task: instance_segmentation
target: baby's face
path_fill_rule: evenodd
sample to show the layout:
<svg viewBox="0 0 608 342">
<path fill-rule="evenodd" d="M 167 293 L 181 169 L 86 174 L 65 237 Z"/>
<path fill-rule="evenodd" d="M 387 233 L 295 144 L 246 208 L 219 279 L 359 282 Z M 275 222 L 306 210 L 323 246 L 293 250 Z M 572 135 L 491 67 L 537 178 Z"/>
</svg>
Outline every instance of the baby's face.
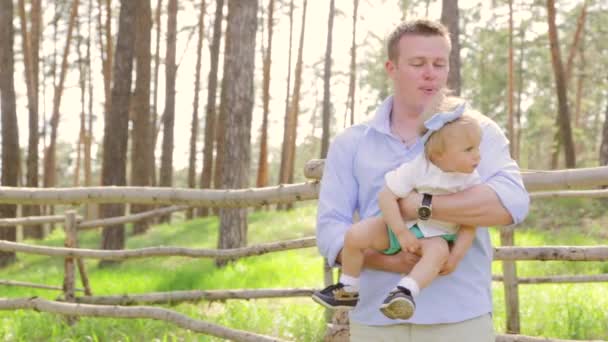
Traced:
<svg viewBox="0 0 608 342">
<path fill-rule="evenodd" d="M 436 165 L 446 172 L 472 173 L 476 169 L 480 162 L 480 149 L 479 151 L 480 142 L 476 139 L 452 139 L 446 147 L 445 151 L 436 157 Z"/>
</svg>

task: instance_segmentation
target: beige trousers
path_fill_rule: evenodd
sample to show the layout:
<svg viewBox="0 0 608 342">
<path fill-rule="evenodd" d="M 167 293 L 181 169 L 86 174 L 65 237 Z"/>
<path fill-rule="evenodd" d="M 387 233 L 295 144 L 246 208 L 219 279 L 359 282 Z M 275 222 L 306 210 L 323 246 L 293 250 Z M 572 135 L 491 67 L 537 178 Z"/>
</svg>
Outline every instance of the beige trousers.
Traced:
<svg viewBox="0 0 608 342">
<path fill-rule="evenodd" d="M 367 326 L 351 322 L 350 329 L 350 342 L 357 342 L 422 342 L 491 342 L 495 341 L 492 318 L 489 313 L 479 317 L 458 323 L 426 325 L 401 324 L 385 326 Z"/>
</svg>

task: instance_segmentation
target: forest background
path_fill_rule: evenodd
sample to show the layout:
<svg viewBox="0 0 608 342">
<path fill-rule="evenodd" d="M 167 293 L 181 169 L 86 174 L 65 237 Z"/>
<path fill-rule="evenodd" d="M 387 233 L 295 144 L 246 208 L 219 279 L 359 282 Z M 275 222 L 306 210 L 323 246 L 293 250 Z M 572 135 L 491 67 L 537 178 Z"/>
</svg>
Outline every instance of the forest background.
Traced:
<svg viewBox="0 0 608 342">
<path fill-rule="evenodd" d="M 572 1 L 362 1 L 267 0 L 263 1 L 157 1 L 0 0 L 0 82 L 2 113 L 2 186 L 53 187 L 107 185 L 168 186 L 199 188 L 240 188 L 303 181 L 302 168 L 307 160 L 324 157 L 331 137 L 348 126 L 369 119 L 376 105 L 392 91 L 383 68 L 385 59 L 384 36 L 403 19 L 424 16 L 441 20 L 451 29 L 453 44 L 449 85 L 482 112 L 497 121 L 511 141 L 511 153 L 524 169 L 549 169 L 605 165 L 608 159 L 608 90 L 606 26 L 608 4 L 600 0 Z M 220 248 L 246 245 L 246 209 L 220 210 Z M 124 226 L 105 227 L 101 248 L 112 249 L 125 248 Z M 121 205 L 102 205 L 98 212 L 88 207 L 87 216 L 120 216 L 126 209 Z M 20 216 L 53 212 L 53 208 L 24 205 Z M 17 238 L 15 227 L 0 229 L 0 237 L 13 242 Z M 1 205 L 2 217 L 16 217 L 16 205 Z M 43 227 L 25 229 L 25 237 L 44 237 Z M 0 253 L 0 265 L 15 261 L 14 253 Z M 190 210 L 188 217 L 208 215 L 208 209 Z M 132 205 L 131 212 L 146 210 L 145 206 Z M 148 225 L 142 224 L 135 232 L 144 232 Z"/>
<path fill-rule="evenodd" d="M 304 162 L 325 156 L 330 139 L 349 126 L 368 120 L 376 106 L 392 91 L 384 70 L 386 34 L 404 19 L 426 16 L 443 21 L 454 34 L 449 85 L 480 111 L 497 121 L 511 141 L 511 153 L 524 170 L 591 167 L 608 164 L 608 35 L 608 2 L 600 0 L 425 0 L 122 0 L 0 0 L 0 34 L 1 186 L 54 187 L 118 185 L 206 188 L 246 188 L 304 181 Z M 96 267 L 87 260 L 94 288 L 107 294 L 218 288 L 321 286 L 321 259 L 313 249 L 302 252 L 240 260 L 227 266 L 207 260 L 121 263 L 112 268 Z M 223 249 L 314 234 L 315 203 L 309 203 L 289 212 L 194 208 L 185 217 L 217 215 L 148 228 L 151 222 L 104 227 L 103 233 L 87 232 L 81 236 L 82 247 L 119 249 L 168 244 Z M 522 333 L 567 338 L 606 338 L 605 284 L 546 285 L 522 289 Z M 535 201 L 530 216 L 517 233 L 517 245 L 604 244 L 606 201 L 569 200 Z M 179 308 L 189 315 L 247 329 L 299 340 L 318 340 L 325 328 L 320 307 L 294 298 L 295 305 L 229 302 L 223 308 L 188 305 Z M 159 337 L 200 339 L 196 334 L 145 320 L 84 320 L 74 330 L 51 314 L 3 313 L 0 337 L 42 340 L 99 335 L 101 340 L 128 337 L 145 340 Z M 63 260 L 2 252 L 0 256 L 1 278 L 60 284 Z M 605 263 L 519 263 L 522 276 L 607 273 Z M 0 239 L 62 246 L 63 232 L 39 225 L 25 228 L 0 227 Z M 89 218 L 117 216 L 150 208 L 134 205 L 84 205 L 79 212 Z M 65 207 L 2 205 L 0 218 L 60 213 Z M 495 283 L 495 326 L 503 328 L 502 287 Z M 33 295 L 30 290 L 7 288 L 3 294 L 12 297 Z M 500 263 L 493 263 L 495 274 L 500 274 Z M 51 296 L 38 289 L 37 296 Z"/>
</svg>

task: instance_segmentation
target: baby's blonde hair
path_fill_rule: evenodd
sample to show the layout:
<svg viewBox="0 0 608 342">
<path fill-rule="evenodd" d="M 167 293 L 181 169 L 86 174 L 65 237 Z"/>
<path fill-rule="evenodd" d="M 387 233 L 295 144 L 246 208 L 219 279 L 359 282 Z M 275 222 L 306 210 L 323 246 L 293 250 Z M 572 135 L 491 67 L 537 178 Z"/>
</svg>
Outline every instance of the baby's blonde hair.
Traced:
<svg viewBox="0 0 608 342">
<path fill-rule="evenodd" d="M 481 139 L 482 132 L 479 123 L 471 114 L 469 108 L 465 107 L 465 111 L 462 116 L 455 120 L 447 123 L 441 128 L 431 134 L 425 145 L 425 154 L 428 159 L 445 151 L 450 139 L 464 139 L 478 143 Z M 422 115 L 422 121 L 420 129 L 420 135 L 424 135 L 428 130 L 424 125 L 424 122 L 429 119 L 435 114 L 441 112 L 449 112 L 454 110 L 464 102 L 463 98 L 448 96 L 444 89 L 435 96 L 426 108 Z"/>
</svg>

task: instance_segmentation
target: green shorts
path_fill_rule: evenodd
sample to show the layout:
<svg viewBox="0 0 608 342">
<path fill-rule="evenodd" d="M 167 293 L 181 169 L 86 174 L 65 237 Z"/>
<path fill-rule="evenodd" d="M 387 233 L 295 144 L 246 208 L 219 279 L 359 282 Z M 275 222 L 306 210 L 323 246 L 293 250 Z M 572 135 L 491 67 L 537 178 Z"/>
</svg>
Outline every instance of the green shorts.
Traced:
<svg viewBox="0 0 608 342">
<path fill-rule="evenodd" d="M 385 250 L 380 252 L 387 255 L 392 255 L 397 253 L 401 251 L 401 247 L 398 240 L 396 235 L 395 235 L 390 227 L 387 226 L 387 229 L 389 237 L 389 247 Z M 420 239 L 425 237 L 422 232 L 417 225 L 414 225 L 408 229 L 417 237 L 415 238 Z M 445 234 L 440 236 L 449 243 L 455 241 L 457 236 L 456 234 Z"/>
</svg>

